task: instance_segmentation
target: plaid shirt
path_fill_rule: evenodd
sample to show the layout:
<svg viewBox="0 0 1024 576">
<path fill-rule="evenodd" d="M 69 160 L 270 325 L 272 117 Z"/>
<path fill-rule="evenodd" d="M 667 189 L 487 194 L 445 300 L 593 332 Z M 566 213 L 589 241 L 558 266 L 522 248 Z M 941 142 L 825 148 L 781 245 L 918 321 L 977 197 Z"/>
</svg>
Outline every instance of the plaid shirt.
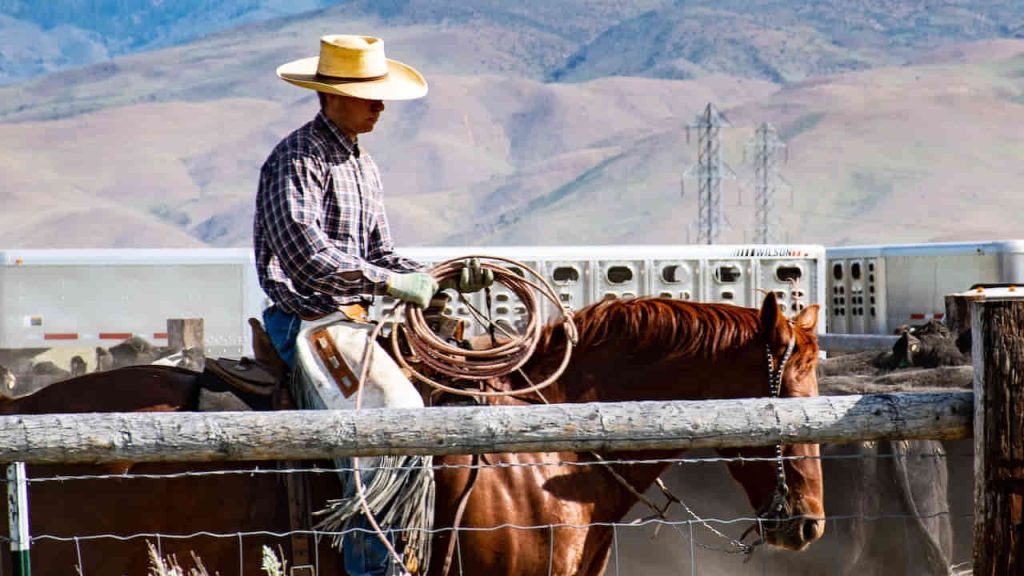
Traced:
<svg viewBox="0 0 1024 576">
<path fill-rule="evenodd" d="M 384 293 L 390 271 L 407 272 L 423 269 L 420 264 L 395 254 L 382 199 L 382 188 L 378 168 L 369 155 L 360 151 L 358 143 L 348 137 L 320 112 L 315 119 L 295 131 L 278 144 L 262 166 L 254 216 L 254 245 L 257 271 L 261 286 L 273 302 L 285 311 L 301 315 L 320 315 L 336 311 L 338 306 L 368 300 L 367 295 Z"/>
</svg>

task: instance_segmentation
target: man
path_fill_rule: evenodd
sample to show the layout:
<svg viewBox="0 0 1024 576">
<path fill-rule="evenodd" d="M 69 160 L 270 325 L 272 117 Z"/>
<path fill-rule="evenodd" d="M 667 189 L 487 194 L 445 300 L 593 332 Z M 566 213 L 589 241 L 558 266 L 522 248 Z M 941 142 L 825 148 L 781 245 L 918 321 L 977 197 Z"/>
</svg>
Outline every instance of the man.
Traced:
<svg viewBox="0 0 1024 576">
<path fill-rule="evenodd" d="M 416 99 L 427 94 L 427 83 L 414 68 L 386 58 L 381 39 L 347 34 L 322 37 L 319 57 L 297 60 L 278 67 L 277 75 L 289 83 L 319 92 L 320 110 L 313 120 L 296 130 L 277 145 L 262 167 L 254 219 L 254 247 L 259 281 L 274 304 L 264 312 L 264 323 L 273 344 L 288 365 L 302 372 L 303 366 L 296 366 L 296 339 L 303 321 L 313 321 L 339 313 L 352 321 L 366 321 L 366 308 L 374 295 L 386 294 L 415 306 L 426 307 L 439 285 L 418 263 L 395 254 L 383 203 L 381 178 L 377 166 L 360 145 L 358 136 L 372 131 L 385 107 L 383 101 Z M 345 542 L 346 570 L 351 574 L 385 574 L 388 560 L 375 536 L 354 535 Z M 456 288 L 465 293 L 481 289 L 493 282 L 493 274 L 474 261 L 464 270 Z"/>
<path fill-rule="evenodd" d="M 395 254 L 383 203 L 381 178 L 375 162 L 359 147 L 358 135 L 372 131 L 385 107 L 382 100 L 404 100 L 424 97 L 428 87 L 422 76 L 410 66 L 386 58 L 380 38 L 332 34 L 321 39 L 321 56 L 292 61 L 278 68 L 278 76 L 294 85 L 318 91 L 321 109 L 315 118 L 281 141 L 262 166 L 254 223 L 255 258 L 261 285 L 274 304 L 264 315 L 265 325 L 276 347 L 290 366 L 294 363 L 293 343 L 299 319 L 314 319 L 342 310 L 352 318 L 362 317 L 371 295 L 385 294 L 425 308 L 439 286 L 420 264 Z M 460 280 L 458 288 L 467 293 L 489 285 L 494 276 L 475 262 Z"/>
</svg>

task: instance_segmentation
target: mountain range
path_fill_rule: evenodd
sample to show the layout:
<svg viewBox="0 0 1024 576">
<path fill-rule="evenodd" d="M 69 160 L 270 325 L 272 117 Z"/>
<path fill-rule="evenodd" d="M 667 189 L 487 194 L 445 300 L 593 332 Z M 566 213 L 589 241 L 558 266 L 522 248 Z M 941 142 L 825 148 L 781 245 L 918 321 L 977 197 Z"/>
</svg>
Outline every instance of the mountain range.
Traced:
<svg viewBox="0 0 1024 576">
<path fill-rule="evenodd" d="M 697 182 L 683 177 L 696 162 L 695 117 L 711 102 L 731 124 L 721 132 L 723 157 L 736 176 L 723 185 L 724 243 L 753 239 L 752 137 L 759 124 L 771 123 L 787 146 L 778 166 L 783 183 L 775 197 L 773 240 L 832 244 L 977 239 L 1015 236 L 1023 140 L 1017 128 L 1024 119 L 1024 40 L 1018 40 L 1024 5 L 1010 1 L 772 0 L 733 1 L 509 0 L 356 0 L 329 5 L 309 0 L 311 11 L 278 16 L 285 1 L 181 2 L 111 0 L 92 18 L 60 18 L 60 6 L 82 9 L 97 2 L 58 0 L 39 8 L 35 3 L 0 0 L 0 26 L 28 26 L 77 45 L 72 55 L 94 46 L 94 64 L 31 77 L 0 88 L 0 244 L 12 247 L 244 246 L 251 242 L 252 205 L 259 166 L 276 141 L 316 114 L 316 95 L 278 81 L 273 70 L 287 60 L 314 54 L 323 33 L 358 31 L 383 37 L 389 56 L 413 64 L 427 76 L 431 94 L 419 101 L 389 104 L 378 130 L 363 139 L 383 171 L 389 215 L 399 244 L 575 244 L 680 243 L 696 241 Z M 7 56 L 32 44 L 24 41 L 0 53 L 3 72 L 28 59 Z"/>
</svg>

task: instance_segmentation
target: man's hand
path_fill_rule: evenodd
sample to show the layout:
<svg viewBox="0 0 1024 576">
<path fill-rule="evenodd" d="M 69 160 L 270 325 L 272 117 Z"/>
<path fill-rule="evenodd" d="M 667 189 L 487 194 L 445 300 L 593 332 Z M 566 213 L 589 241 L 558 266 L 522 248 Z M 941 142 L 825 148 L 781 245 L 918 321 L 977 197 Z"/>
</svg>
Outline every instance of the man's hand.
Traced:
<svg viewBox="0 0 1024 576">
<path fill-rule="evenodd" d="M 386 290 L 388 295 L 408 303 L 424 308 L 429 305 L 432 297 L 438 289 L 438 284 L 430 274 L 419 272 L 411 273 L 392 273 L 388 278 Z"/>
<path fill-rule="evenodd" d="M 445 280 L 441 287 L 444 288 L 454 288 L 463 293 L 472 293 L 490 287 L 494 281 L 493 271 L 489 269 L 484 269 L 477 258 L 472 258 L 465 261 L 458 280 L 452 279 Z"/>
</svg>

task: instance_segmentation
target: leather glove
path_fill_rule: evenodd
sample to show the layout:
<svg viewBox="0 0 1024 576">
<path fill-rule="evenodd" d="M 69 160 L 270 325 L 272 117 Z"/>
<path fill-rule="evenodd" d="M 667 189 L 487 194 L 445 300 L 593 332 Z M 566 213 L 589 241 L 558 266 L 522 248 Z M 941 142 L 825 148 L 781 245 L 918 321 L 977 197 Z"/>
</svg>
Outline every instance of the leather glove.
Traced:
<svg viewBox="0 0 1024 576">
<path fill-rule="evenodd" d="M 438 284 L 430 274 L 420 272 L 411 273 L 392 273 L 388 279 L 386 289 L 388 295 L 405 302 L 424 308 L 429 305 L 432 297 L 438 289 Z"/>
<path fill-rule="evenodd" d="M 472 258 L 464 261 L 458 280 L 452 279 L 445 280 L 441 287 L 444 288 L 454 288 L 463 293 L 473 293 L 489 287 L 493 284 L 494 280 L 493 270 L 483 268 L 477 258 Z"/>
</svg>

